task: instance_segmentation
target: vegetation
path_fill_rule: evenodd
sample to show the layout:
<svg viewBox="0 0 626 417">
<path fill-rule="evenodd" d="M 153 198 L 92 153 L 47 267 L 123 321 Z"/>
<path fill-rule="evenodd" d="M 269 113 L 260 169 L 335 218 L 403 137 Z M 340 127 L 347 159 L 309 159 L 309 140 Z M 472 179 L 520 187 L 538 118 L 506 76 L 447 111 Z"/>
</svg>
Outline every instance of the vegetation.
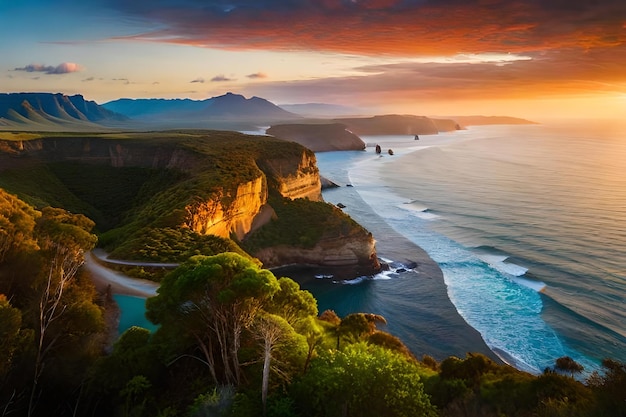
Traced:
<svg viewBox="0 0 626 417">
<path fill-rule="evenodd" d="M 625 416 L 626 365 L 606 359 L 604 373 L 596 373 L 584 384 L 571 376 L 581 367 L 567 358 L 559 358 L 552 369 L 537 377 L 494 362 L 480 354 L 470 354 L 464 359 L 450 357 L 439 363 L 428 356 L 419 362 L 399 339 L 377 328 L 386 319 L 375 314 L 357 313 L 340 318 L 332 310 L 318 314 L 315 298 L 288 277 L 277 278 L 252 258 L 233 252 L 192 256 L 164 278 L 157 295 L 147 300 L 147 316 L 161 327 L 153 334 L 136 326 L 126 331 L 108 352 L 104 343 L 103 310 L 89 280 L 80 273 L 82 253 L 95 245 L 95 236 L 89 232 L 94 224 L 84 216 L 53 208 L 37 209 L 0 190 L 0 409 L 3 415 L 182 416 L 434 416 Z"/>
<path fill-rule="evenodd" d="M 173 131 L 167 132 L 100 133 L 88 134 L 37 134 L 35 140 L 66 141 L 65 147 L 56 149 L 51 158 L 29 157 L 1 171 L 0 186 L 39 209 L 47 206 L 62 207 L 74 213 L 81 213 L 94 220 L 99 237 L 99 244 L 116 258 L 163 262 L 181 262 L 196 254 L 212 255 L 227 251 L 254 253 L 259 248 L 282 243 L 309 248 L 329 233 L 342 235 L 363 232 L 362 228 L 339 210 L 328 204 L 303 200 L 293 202 L 280 196 L 277 191 L 281 181 L 280 176 L 296 171 L 304 153 L 310 152 L 299 145 L 270 137 L 257 136 L 252 137 L 234 132 L 206 131 Z M 232 202 L 233 192 L 240 184 L 261 178 L 268 184 L 271 195 L 270 203 L 278 214 L 277 220 L 264 227 L 248 243 L 195 233 L 185 226 L 190 209 L 200 202 L 220 200 L 226 207 Z M 127 153 L 137 149 L 133 157 L 134 166 L 107 166 L 111 144 L 125 147 Z M 175 155 L 178 162 L 172 166 L 163 165 L 164 155 Z M 92 148 L 89 160 L 82 160 L 75 155 L 81 155 L 85 146 Z M 301 169 L 317 169 L 313 166 Z M 300 221 L 305 216 L 308 222 Z"/>
<path fill-rule="evenodd" d="M 570 358 L 557 358 L 554 367 L 536 376 L 494 362 L 481 354 L 469 354 L 464 358 L 451 357 L 439 362 L 426 355 L 419 361 L 398 338 L 377 328 L 386 318 L 365 312 L 339 317 L 332 311 L 318 312 L 316 299 L 288 277 L 276 277 L 229 239 L 201 237 L 187 229 L 168 227 L 187 189 L 197 191 L 200 185 L 221 186 L 209 178 L 182 171 L 135 170 L 112 173 L 130 201 L 116 203 L 99 191 L 86 189 L 75 177 L 85 166 L 41 163 L 22 171 L 3 171 L 0 180 L 29 197 L 26 201 L 0 188 L 0 416 L 247 416 L 292 417 L 337 416 L 465 416 L 469 417 L 626 416 L 626 365 L 606 358 L 602 372 L 594 373 L 586 382 L 575 379 L 582 367 Z M 112 247 L 117 241 L 121 251 L 152 260 L 163 258 L 180 260 L 181 265 L 165 276 L 156 296 L 147 300 L 147 316 L 160 327 L 154 333 L 135 327 L 128 330 L 110 347 L 105 319 L 105 302 L 81 268 L 84 253 L 95 246 L 94 221 L 63 204 L 83 210 L 95 210 L 121 225 L 102 235 Z M 279 220 L 245 244 L 260 245 L 277 238 L 300 246 L 322 237 L 327 229 L 311 230 L 287 219 L 302 212 L 314 223 L 348 234 L 360 230 L 347 218 L 334 215 L 334 208 L 319 203 L 280 200 L 273 196 Z M 244 165 L 245 142 L 235 143 L 231 157 Z M 205 141 L 184 144 L 208 155 L 217 151 Z M 231 175 L 232 179 L 257 174 L 256 162 Z M 291 228 L 306 238 L 293 243 L 285 231 Z M 271 160 L 259 144 L 258 154 L 270 172 Z M 100 167 L 84 176 L 94 181 L 108 169 Z M 50 192 L 36 188 L 36 175 L 52 187 Z M 276 146 L 274 157 L 289 151 L 269 143 L 268 149 Z M 184 143 L 190 133 L 176 132 Z M 19 182 L 20 173 L 33 177 Z M 65 209 L 50 207 L 53 200 Z M 133 180 L 121 180 L 127 173 Z"/>
<path fill-rule="evenodd" d="M 276 196 L 269 201 L 276 213 L 276 218 L 262 228 L 250 234 L 242 244 L 249 253 L 254 253 L 262 248 L 277 245 L 285 245 L 306 248 L 311 248 L 324 237 L 345 237 L 354 235 L 358 233 L 368 233 L 365 229 L 349 217 L 344 215 L 340 209 L 330 204 L 302 199 L 292 200 Z"/>
<path fill-rule="evenodd" d="M 83 253 L 94 246 L 97 237 L 89 232 L 95 224 L 85 216 L 73 214 L 61 209 L 45 208 L 39 211 L 0 189 L 0 301 L 0 357 L 0 407 L 4 415 L 17 410 L 23 415 L 59 414 L 62 408 L 71 407 L 75 391 L 79 390 L 84 382 L 86 370 L 101 352 L 102 332 L 104 325 L 102 308 L 97 304 L 97 295 L 88 277 L 83 276 L 79 268 L 83 262 Z"/>
</svg>

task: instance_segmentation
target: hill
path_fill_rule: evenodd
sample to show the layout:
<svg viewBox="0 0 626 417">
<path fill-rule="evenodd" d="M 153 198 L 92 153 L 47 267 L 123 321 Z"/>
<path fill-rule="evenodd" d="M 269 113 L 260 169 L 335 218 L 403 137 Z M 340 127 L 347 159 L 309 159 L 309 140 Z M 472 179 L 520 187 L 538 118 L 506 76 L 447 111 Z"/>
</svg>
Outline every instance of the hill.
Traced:
<svg viewBox="0 0 626 417">
<path fill-rule="evenodd" d="M 69 96 L 58 93 L 0 93 L 0 128 L 5 129 L 60 131 L 60 130 L 99 131 L 128 120 L 126 116 L 107 109 L 92 101 L 85 100 L 82 95 Z"/>
<path fill-rule="evenodd" d="M 296 142 L 310 149 L 315 152 L 348 150 L 361 150 L 365 149 L 366 145 L 363 140 L 353 133 L 347 130 L 345 125 L 336 123 L 330 124 L 294 124 L 274 125 L 265 131 L 267 134 L 284 139 Z"/>
<path fill-rule="evenodd" d="M 473 116 L 450 116 L 449 118 L 454 120 L 462 126 L 481 125 L 492 125 L 515 124 L 538 124 L 532 121 L 520 118 L 513 117 L 507 116 L 489 116 L 475 115 Z"/>
<path fill-rule="evenodd" d="M 301 104 L 280 104 L 279 106 L 285 110 L 307 117 L 316 118 L 330 118 L 342 116 L 349 116 L 362 115 L 364 111 L 356 107 L 322 103 L 303 103 Z"/>
<path fill-rule="evenodd" d="M 423 116 L 407 115 L 397 115 L 383 115 L 371 117 L 355 118 L 343 118 L 335 119 L 332 121 L 345 125 L 348 130 L 358 135 L 405 135 L 437 134 L 444 131 L 453 131 L 461 128 L 454 120 L 448 119 L 434 119 Z"/>
<path fill-rule="evenodd" d="M 123 114 L 138 121 L 161 127 L 174 128 L 201 128 L 214 127 L 218 124 L 241 123 L 246 122 L 251 124 L 266 125 L 278 122 L 299 119 L 300 116 L 285 110 L 267 100 L 258 97 L 246 98 L 241 95 L 230 93 L 204 100 L 178 99 L 130 99 L 126 98 L 104 103 L 103 107 L 109 110 Z"/>
</svg>

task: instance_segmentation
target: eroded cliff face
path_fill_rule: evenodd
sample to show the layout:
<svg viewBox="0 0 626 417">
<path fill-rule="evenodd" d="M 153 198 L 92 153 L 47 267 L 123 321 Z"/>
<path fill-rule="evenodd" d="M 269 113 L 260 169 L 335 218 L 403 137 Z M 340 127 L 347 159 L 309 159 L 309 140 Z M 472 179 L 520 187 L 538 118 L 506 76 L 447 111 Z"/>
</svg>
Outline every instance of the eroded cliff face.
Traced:
<svg viewBox="0 0 626 417">
<path fill-rule="evenodd" d="M 307 249 L 283 245 L 262 249 L 254 255 L 262 261 L 265 268 L 269 268 L 287 265 L 306 265 L 330 269 L 339 278 L 351 277 L 362 275 L 370 275 L 380 271 L 381 266 L 376 256 L 375 241 L 372 235 L 368 233 L 360 235 L 320 240 L 313 248 Z"/>
<path fill-rule="evenodd" d="M 185 225 L 199 234 L 214 234 L 228 239 L 233 232 L 239 240 L 252 230 L 253 224 L 257 227 L 261 226 L 255 221 L 267 201 L 268 189 L 264 176 L 260 176 L 254 180 L 240 185 L 234 190 L 225 190 L 215 195 L 213 199 L 202 201 L 185 207 L 186 213 Z"/>
<path fill-rule="evenodd" d="M 183 211 L 182 226 L 204 235 L 210 234 L 228 238 L 234 235 L 242 241 L 247 234 L 268 223 L 276 214 L 268 202 L 270 190 L 276 191 L 285 198 L 294 199 L 303 198 L 321 202 L 321 182 L 314 153 L 303 147 L 301 151 L 292 149 L 288 152 L 277 151 L 260 153 L 251 164 L 253 173 L 258 166 L 258 176 L 229 188 L 226 184 L 215 190 L 208 190 L 210 197 L 199 198 L 191 203 L 182 201 L 180 206 L 173 209 Z M 34 164 L 64 161 L 71 161 L 89 164 L 103 164 L 115 167 L 140 167 L 156 169 L 172 169 L 185 172 L 192 178 L 196 173 L 212 171 L 221 160 L 211 159 L 199 152 L 173 144 L 155 143 L 87 137 L 59 138 L 55 137 L 28 141 L 0 141 L 0 170 L 24 167 Z M 290 264 L 316 265 L 335 268 L 347 268 L 365 274 L 380 269 L 376 256 L 374 238 L 364 231 L 347 236 L 322 239 L 315 247 L 308 249 L 285 246 L 270 247 L 255 254 L 268 267 Z"/>
<path fill-rule="evenodd" d="M 313 201 L 321 201 L 321 182 L 316 162 L 315 155 L 311 152 L 303 152 L 299 159 L 295 158 L 265 159 L 257 162 L 261 170 L 273 180 L 275 186 L 282 196 L 292 199 L 301 198 L 306 198 Z"/>
<path fill-rule="evenodd" d="M 274 214 L 273 209 L 267 205 L 270 182 L 283 197 L 291 199 L 304 198 L 316 201 L 321 201 L 321 182 L 314 155 L 303 151 L 301 158 L 280 158 L 257 161 L 262 171 L 259 177 L 252 181 L 239 185 L 236 190 L 222 190 L 210 200 L 198 202 L 184 208 L 187 214 L 185 225 L 200 234 L 212 234 L 227 238 L 234 234 L 241 240 L 251 231 L 269 222 Z"/>
</svg>

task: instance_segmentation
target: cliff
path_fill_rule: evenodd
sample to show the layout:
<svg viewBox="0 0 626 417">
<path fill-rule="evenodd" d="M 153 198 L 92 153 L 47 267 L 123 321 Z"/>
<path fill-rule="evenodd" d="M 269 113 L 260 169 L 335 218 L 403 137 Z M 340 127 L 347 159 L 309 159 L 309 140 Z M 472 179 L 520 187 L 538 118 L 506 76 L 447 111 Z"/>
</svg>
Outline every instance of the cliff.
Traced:
<svg viewBox="0 0 626 417">
<path fill-rule="evenodd" d="M 290 199 L 305 198 L 314 201 L 321 201 L 321 181 L 314 154 L 310 152 L 303 152 L 300 158 L 278 158 L 270 156 L 256 161 L 259 167 L 270 179 L 275 187 L 281 195 Z"/>
<path fill-rule="evenodd" d="M 371 234 L 367 233 L 348 237 L 330 237 L 322 239 L 314 247 L 307 249 L 286 245 L 281 245 L 262 249 L 254 255 L 261 260 L 266 268 L 290 265 L 300 265 L 321 268 L 329 271 L 338 279 L 352 278 L 363 275 L 370 275 L 379 271 L 381 267 L 376 257 L 375 240 Z"/>
<path fill-rule="evenodd" d="M 251 231 L 255 217 L 261 212 L 261 208 L 266 204 L 268 191 L 264 177 L 260 176 L 254 180 L 238 185 L 235 190 L 230 190 L 219 193 L 212 199 L 201 201 L 185 206 L 186 215 L 184 224 L 197 233 L 205 235 L 210 234 L 227 238 L 234 233 L 238 239 L 243 239 L 247 233 Z M 225 196 L 230 200 L 231 204 L 224 204 Z"/>
<path fill-rule="evenodd" d="M 493 125 L 516 124 L 536 124 L 538 123 L 525 119 L 507 116 L 489 116 L 475 115 L 473 116 L 452 116 L 451 118 L 458 122 L 461 126 L 482 125 Z"/>
<path fill-rule="evenodd" d="M 363 140 L 353 133 L 348 130 L 345 125 L 338 123 L 330 124 L 291 124 L 275 125 L 267 129 L 266 133 L 273 136 L 296 142 L 316 152 L 347 150 L 364 150 L 366 145 Z"/>
<path fill-rule="evenodd" d="M 273 204 L 285 205 L 287 200 L 321 202 L 321 183 L 314 153 L 298 144 L 269 137 L 249 136 L 233 132 L 173 132 L 51 137 L 19 141 L 0 140 L 0 172 L 10 170 L 12 178 L 20 178 L 19 167 L 30 170 L 34 166 L 49 167 L 59 178 L 41 178 L 40 183 L 66 189 L 49 189 L 34 198 L 40 201 L 52 194 L 64 195 L 70 192 L 103 212 L 116 205 L 107 200 L 103 206 L 102 198 L 114 199 L 117 192 L 132 199 L 127 205 L 132 211 L 116 216 L 124 221 L 108 233 L 118 237 L 102 239 L 118 246 L 126 240 L 137 240 L 150 229 L 171 228 L 186 228 L 200 235 L 212 235 L 227 239 L 234 238 L 244 242 L 250 233 L 261 229 L 278 217 Z M 334 233 L 331 226 L 320 241 L 307 249 L 285 248 L 268 242 L 256 256 L 263 256 L 273 265 L 299 261 L 309 264 L 351 266 L 370 270 L 377 268 L 373 239 L 365 233 L 351 235 L 349 239 L 341 238 L 344 228 Z M 323 230 L 333 217 L 348 217 L 340 212 L 323 216 L 316 223 L 306 219 L 315 229 Z M 307 217 L 296 210 L 279 213 L 280 218 L 294 216 L 296 223 Z M 112 173 L 128 173 L 129 178 Z M 20 193 L 19 183 L 12 192 Z M 32 192 L 32 186 L 22 189 Z M 65 164 L 73 164 L 73 171 Z M 351 225 L 347 230 L 358 229 Z"/>
</svg>

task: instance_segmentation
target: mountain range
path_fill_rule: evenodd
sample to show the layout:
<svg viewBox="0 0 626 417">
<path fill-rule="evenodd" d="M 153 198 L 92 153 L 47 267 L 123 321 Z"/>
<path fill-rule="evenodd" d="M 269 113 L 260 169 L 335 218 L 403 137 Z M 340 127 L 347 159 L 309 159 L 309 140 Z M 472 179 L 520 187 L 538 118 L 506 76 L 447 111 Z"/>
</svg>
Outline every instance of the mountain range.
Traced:
<svg viewBox="0 0 626 417">
<path fill-rule="evenodd" d="M 279 122 L 292 121 L 302 117 L 287 111 L 265 99 L 257 97 L 247 98 L 241 95 L 230 93 L 204 100 L 178 99 L 119 99 L 105 103 L 101 106 L 108 110 L 126 115 L 138 121 L 161 124 L 194 125 L 210 122 L 237 122 L 246 121 L 251 123 L 270 124 Z"/>
<path fill-rule="evenodd" d="M 300 105 L 290 105 L 289 109 L 303 111 L 308 117 L 289 111 L 262 98 L 256 97 L 248 98 L 231 92 L 204 100 L 178 99 L 135 99 L 123 98 L 100 105 L 93 101 L 85 100 L 82 95 L 66 95 L 59 93 L 0 93 L 0 130 L 33 131 L 103 131 L 115 129 L 138 130 L 191 129 L 250 130 L 258 131 L 259 127 L 283 124 L 299 124 L 340 123 L 356 134 L 435 134 L 442 131 L 454 130 L 470 124 L 492 124 L 533 123 L 526 120 L 508 117 L 465 116 L 445 118 L 433 118 L 409 115 L 391 115 L 367 117 L 334 118 L 330 116 L 311 116 L 312 111 L 329 115 L 347 113 L 348 107 L 317 103 Z"/>
<path fill-rule="evenodd" d="M 107 109 L 93 101 L 85 100 L 82 95 L 76 95 L 68 96 L 63 94 L 41 93 L 0 93 L 0 127 L 17 129 L 32 130 L 102 130 L 103 125 L 114 125 L 118 123 L 128 121 L 128 117 L 122 114 L 116 113 Z"/>
</svg>

